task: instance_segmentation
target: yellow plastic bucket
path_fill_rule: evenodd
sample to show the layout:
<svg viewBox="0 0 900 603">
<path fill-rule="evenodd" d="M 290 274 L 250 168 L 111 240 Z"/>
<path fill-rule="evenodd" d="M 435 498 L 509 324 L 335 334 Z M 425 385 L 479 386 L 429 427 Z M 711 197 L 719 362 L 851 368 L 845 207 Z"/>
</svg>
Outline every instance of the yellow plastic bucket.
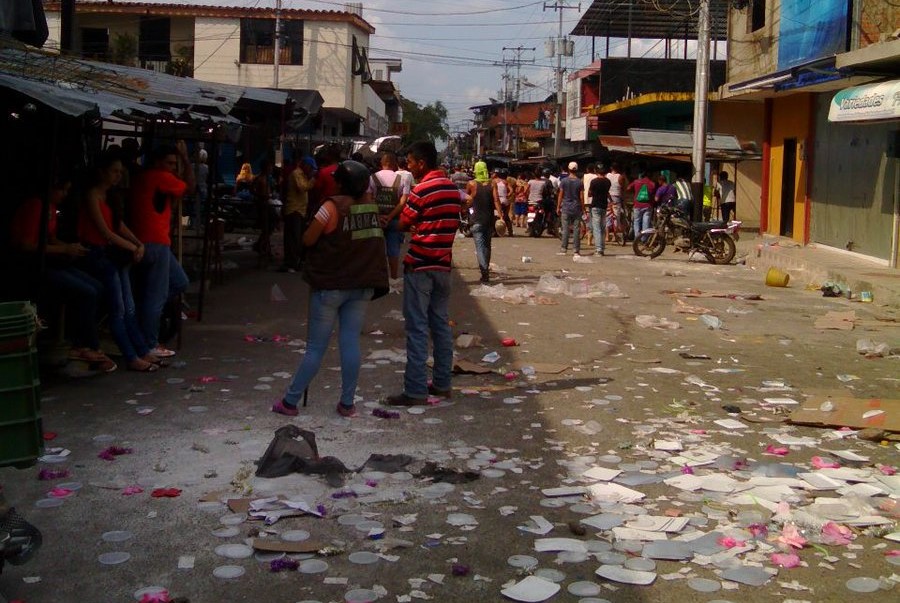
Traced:
<svg viewBox="0 0 900 603">
<path fill-rule="evenodd" d="M 767 286 L 776 287 L 787 287 L 790 277 L 790 275 L 774 267 L 770 267 L 766 274 L 765 282 Z"/>
</svg>

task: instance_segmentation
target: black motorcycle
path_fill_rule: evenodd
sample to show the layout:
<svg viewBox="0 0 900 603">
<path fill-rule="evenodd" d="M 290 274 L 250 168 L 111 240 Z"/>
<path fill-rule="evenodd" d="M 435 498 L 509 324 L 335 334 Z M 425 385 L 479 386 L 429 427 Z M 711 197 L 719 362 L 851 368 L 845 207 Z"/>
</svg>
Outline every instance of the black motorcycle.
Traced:
<svg viewBox="0 0 900 603">
<path fill-rule="evenodd" d="M 707 222 L 693 222 L 690 217 L 690 203 L 674 201 L 660 205 L 656 210 L 655 217 L 656 223 L 655 227 L 643 230 L 633 243 L 633 251 L 637 256 L 654 258 L 660 256 L 670 242 L 678 251 L 703 253 L 709 262 L 715 264 L 730 264 L 736 253 L 736 241 L 742 221 L 732 221 L 727 224 L 721 221 Z"/>
<path fill-rule="evenodd" d="M 22 565 L 34 556 L 41 544 L 42 538 L 40 531 L 25 520 L 11 507 L 4 515 L 0 516 L 0 574 L 6 561 L 13 565 Z"/>
<path fill-rule="evenodd" d="M 545 230 L 553 237 L 559 237 L 558 227 L 556 225 L 555 212 L 545 210 L 543 204 L 539 203 L 529 204 L 526 217 L 526 227 L 529 235 L 536 238 L 541 236 Z"/>
</svg>

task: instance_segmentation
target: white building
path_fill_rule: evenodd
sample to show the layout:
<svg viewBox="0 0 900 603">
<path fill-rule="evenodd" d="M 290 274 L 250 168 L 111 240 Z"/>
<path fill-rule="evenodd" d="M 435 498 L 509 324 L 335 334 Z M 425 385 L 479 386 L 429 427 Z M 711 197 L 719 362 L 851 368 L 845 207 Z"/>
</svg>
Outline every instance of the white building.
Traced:
<svg viewBox="0 0 900 603">
<path fill-rule="evenodd" d="M 132 64 L 213 82 L 255 87 L 318 91 L 324 100 L 316 133 L 325 138 L 350 137 L 363 134 L 362 123 L 376 120 L 381 130 L 386 117 L 384 100 L 370 89 L 371 71 L 368 62 L 369 37 L 376 30 L 362 16 L 362 3 L 346 4 L 347 10 L 281 9 L 280 14 L 282 36 L 277 69 L 275 64 L 276 12 L 274 8 L 254 8 L 142 3 L 135 2 L 77 1 L 72 31 L 72 51 L 79 56 Z M 50 34 L 46 48 L 58 47 L 62 36 L 59 0 L 45 3 Z"/>
</svg>

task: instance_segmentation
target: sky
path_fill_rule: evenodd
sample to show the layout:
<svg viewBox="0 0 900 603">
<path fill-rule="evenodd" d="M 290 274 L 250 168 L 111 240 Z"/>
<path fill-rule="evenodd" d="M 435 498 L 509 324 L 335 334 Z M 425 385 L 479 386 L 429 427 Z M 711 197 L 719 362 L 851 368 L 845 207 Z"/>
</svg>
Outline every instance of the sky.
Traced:
<svg viewBox="0 0 900 603">
<path fill-rule="evenodd" d="M 545 52 L 545 41 L 558 35 L 562 11 L 562 33 L 567 36 L 590 5 L 590 0 L 553 0 L 545 3 L 571 7 L 559 12 L 544 8 L 545 1 L 523 0 L 363 0 L 363 17 L 377 29 L 370 39 L 369 58 L 397 57 L 403 60 L 402 72 L 391 77 L 403 96 L 423 105 L 440 100 L 448 109 L 448 129 L 452 133 L 470 130 L 474 114 L 469 108 L 502 97 L 504 82 L 503 61 L 515 59 L 518 54 L 524 64 L 518 70 L 511 66 L 508 80 L 511 92 L 515 89 L 515 77 L 521 78 L 519 101 L 541 101 L 555 91 L 556 58 L 548 58 Z M 574 57 L 564 59 L 563 66 L 567 73 L 591 63 L 592 41 L 590 37 L 574 36 Z M 142 0 L 153 3 L 262 7 L 275 5 L 275 0 Z M 345 10 L 346 2 L 339 0 L 282 0 L 282 7 L 321 10 Z M 632 56 L 659 56 L 662 49 L 651 41 L 634 41 Z M 625 40 L 612 40 L 610 56 L 623 56 L 625 49 Z M 598 37 L 596 44 L 597 58 L 602 58 L 606 41 Z M 516 46 L 528 49 L 517 53 Z"/>
</svg>

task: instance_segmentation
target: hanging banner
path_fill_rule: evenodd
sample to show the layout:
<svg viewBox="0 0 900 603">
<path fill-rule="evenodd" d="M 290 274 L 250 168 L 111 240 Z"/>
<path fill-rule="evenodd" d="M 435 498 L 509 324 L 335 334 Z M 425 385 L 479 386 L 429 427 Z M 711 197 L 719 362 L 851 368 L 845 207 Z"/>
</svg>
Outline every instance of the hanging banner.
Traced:
<svg viewBox="0 0 900 603">
<path fill-rule="evenodd" d="M 780 17 L 780 34 L 778 44 L 778 71 L 782 70 L 847 51 L 847 27 L 849 2 L 845 0 L 781 0 Z"/>
<path fill-rule="evenodd" d="M 837 93 L 831 101 L 828 118 L 830 122 L 850 122 L 896 120 L 900 119 L 900 79 L 887 82 L 860 86 L 845 89 Z"/>
</svg>

